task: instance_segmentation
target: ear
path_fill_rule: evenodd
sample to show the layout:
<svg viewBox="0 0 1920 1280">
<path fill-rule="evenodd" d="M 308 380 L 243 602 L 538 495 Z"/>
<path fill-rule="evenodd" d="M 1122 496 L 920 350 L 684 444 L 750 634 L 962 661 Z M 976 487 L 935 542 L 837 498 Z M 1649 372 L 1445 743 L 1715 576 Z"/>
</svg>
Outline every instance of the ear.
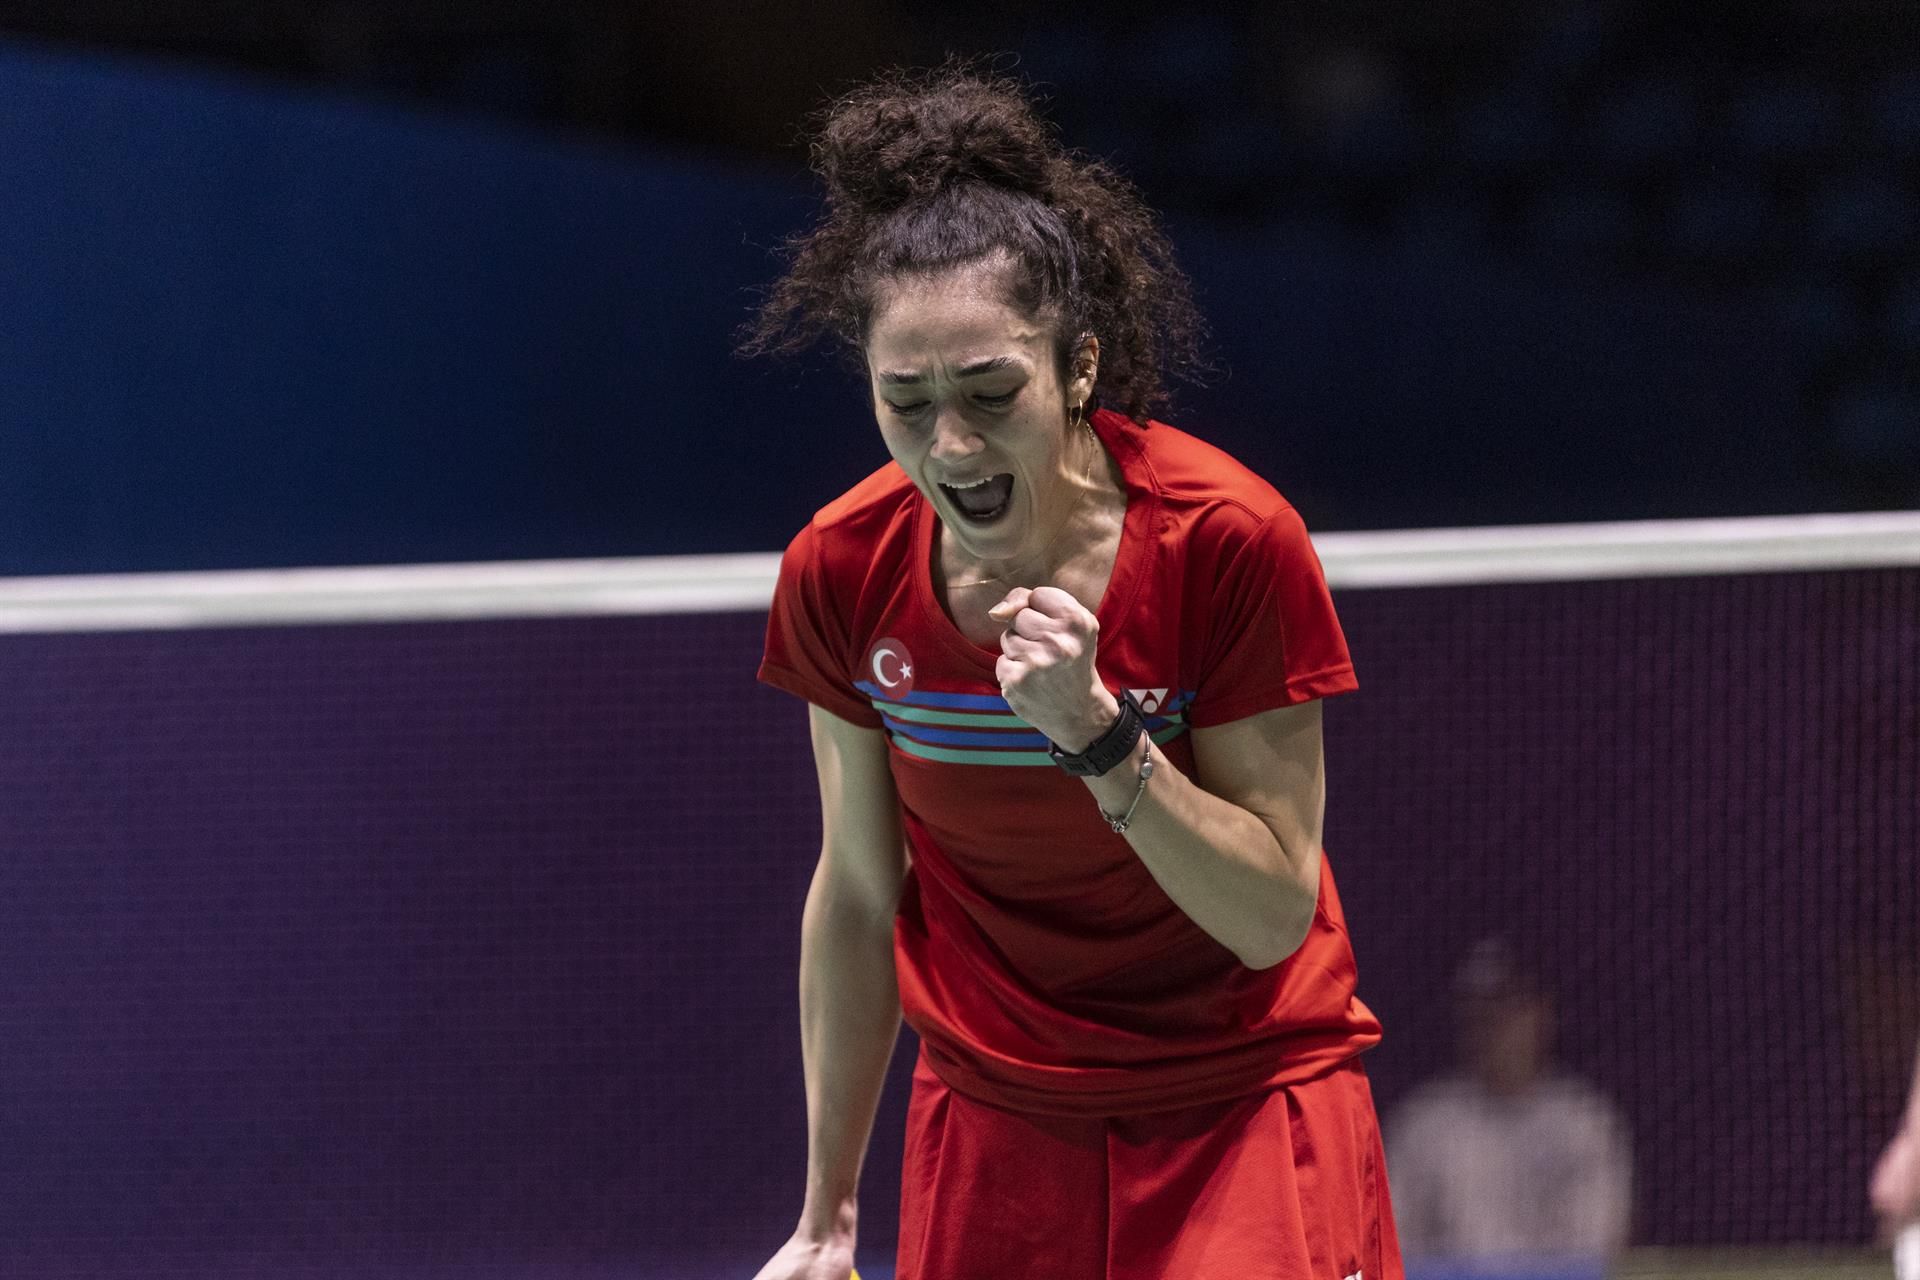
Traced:
<svg viewBox="0 0 1920 1280">
<path fill-rule="evenodd" d="M 1069 360 L 1070 378 L 1066 388 L 1069 405 L 1084 405 L 1091 397 L 1097 380 L 1100 351 L 1099 341 L 1092 333 L 1082 335 Z"/>
</svg>

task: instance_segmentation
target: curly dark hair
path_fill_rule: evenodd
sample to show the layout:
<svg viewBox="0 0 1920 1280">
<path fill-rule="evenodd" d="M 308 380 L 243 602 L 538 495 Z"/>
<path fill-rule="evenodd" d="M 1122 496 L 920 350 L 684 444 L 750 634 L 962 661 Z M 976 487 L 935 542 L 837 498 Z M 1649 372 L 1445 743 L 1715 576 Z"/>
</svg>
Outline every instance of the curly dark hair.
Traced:
<svg viewBox="0 0 1920 1280">
<path fill-rule="evenodd" d="M 818 224 L 787 242 L 787 268 L 740 334 L 740 354 L 796 354 L 831 334 L 857 355 L 872 314 L 876 286 L 900 275 L 934 271 L 1005 254 L 1015 268 L 1007 276 L 1011 304 L 1053 323 L 1063 382 L 1072 350 L 1084 333 L 1099 337 L 1102 352 L 1095 394 L 1140 423 L 1166 404 L 1168 375 L 1196 383 L 1210 369 L 1202 353 L 1206 327 L 1160 223 L 1127 180 L 1103 162 L 1063 148 L 1020 84 L 967 61 L 920 73 L 893 70 L 825 106 L 816 120 L 811 163 L 825 185 L 825 207 Z"/>
</svg>

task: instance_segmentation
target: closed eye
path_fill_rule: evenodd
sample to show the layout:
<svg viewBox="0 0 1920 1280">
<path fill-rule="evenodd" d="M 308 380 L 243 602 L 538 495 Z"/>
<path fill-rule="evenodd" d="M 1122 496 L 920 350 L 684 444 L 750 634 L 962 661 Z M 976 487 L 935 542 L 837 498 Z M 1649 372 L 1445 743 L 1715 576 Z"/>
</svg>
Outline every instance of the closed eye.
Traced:
<svg viewBox="0 0 1920 1280">
<path fill-rule="evenodd" d="M 1008 406 L 1019 394 L 1019 388 L 1008 392 L 997 394 L 980 394 L 973 397 L 974 402 L 983 407 L 996 409 Z M 889 400 L 887 402 L 890 412 L 897 416 L 906 417 L 914 416 L 929 407 L 930 401 L 919 401 L 902 403 Z"/>
</svg>

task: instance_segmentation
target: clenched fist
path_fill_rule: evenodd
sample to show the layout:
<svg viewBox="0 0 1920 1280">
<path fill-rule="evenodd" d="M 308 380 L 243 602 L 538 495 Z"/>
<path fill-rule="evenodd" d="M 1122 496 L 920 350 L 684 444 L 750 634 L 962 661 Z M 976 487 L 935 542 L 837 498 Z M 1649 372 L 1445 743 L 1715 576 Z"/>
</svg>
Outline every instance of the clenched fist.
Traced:
<svg viewBox="0 0 1920 1280">
<path fill-rule="evenodd" d="M 1068 752 L 1077 753 L 1105 734 L 1119 714 L 1119 703 L 1101 683 L 1094 667 L 1099 624 L 1093 614 L 1066 590 L 1047 586 L 1014 589 L 988 612 L 992 619 L 1005 625 L 995 672 L 1003 695 L 1014 712 Z"/>
</svg>

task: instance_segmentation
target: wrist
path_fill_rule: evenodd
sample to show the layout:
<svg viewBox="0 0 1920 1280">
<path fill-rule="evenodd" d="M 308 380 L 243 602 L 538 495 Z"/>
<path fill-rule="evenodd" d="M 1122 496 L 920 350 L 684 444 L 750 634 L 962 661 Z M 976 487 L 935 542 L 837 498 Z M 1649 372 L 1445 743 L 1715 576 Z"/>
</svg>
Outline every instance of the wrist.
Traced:
<svg viewBox="0 0 1920 1280">
<path fill-rule="evenodd" d="M 1120 703 L 1105 687 L 1097 687 L 1090 705 L 1077 720 L 1064 738 L 1048 736 L 1065 749 L 1077 753 L 1083 752 L 1112 728 L 1120 714 Z"/>
<path fill-rule="evenodd" d="M 1103 776 L 1083 778 L 1094 795 L 1102 819 L 1107 822 L 1115 834 L 1124 835 L 1132 824 L 1155 770 L 1151 738 L 1143 730 L 1128 762 L 1117 765 Z"/>
<path fill-rule="evenodd" d="M 1069 750 L 1056 738 L 1049 736 L 1048 755 L 1067 774 L 1085 778 L 1102 776 L 1117 768 L 1143 734 L 1146 725 L 1136 699 L 1130 693 L 1122 700 L 1113 700 L 1113 720 L 1101 726 L 1097 734 L 1078 751 Z M 1072 741 L 1084 736 L 1076 733 Z"/>
<path fill-rule="evenodd" d="M 795 1234 L 811 1242 L 824 1243 L 840 1238 L 852 1240 L 857 1230 L 857 1203 L 854 1197 L 849 1196 L 843 1200 L 815 1203 L 810 1199 L 804 1208 Z"/>
</svg>

